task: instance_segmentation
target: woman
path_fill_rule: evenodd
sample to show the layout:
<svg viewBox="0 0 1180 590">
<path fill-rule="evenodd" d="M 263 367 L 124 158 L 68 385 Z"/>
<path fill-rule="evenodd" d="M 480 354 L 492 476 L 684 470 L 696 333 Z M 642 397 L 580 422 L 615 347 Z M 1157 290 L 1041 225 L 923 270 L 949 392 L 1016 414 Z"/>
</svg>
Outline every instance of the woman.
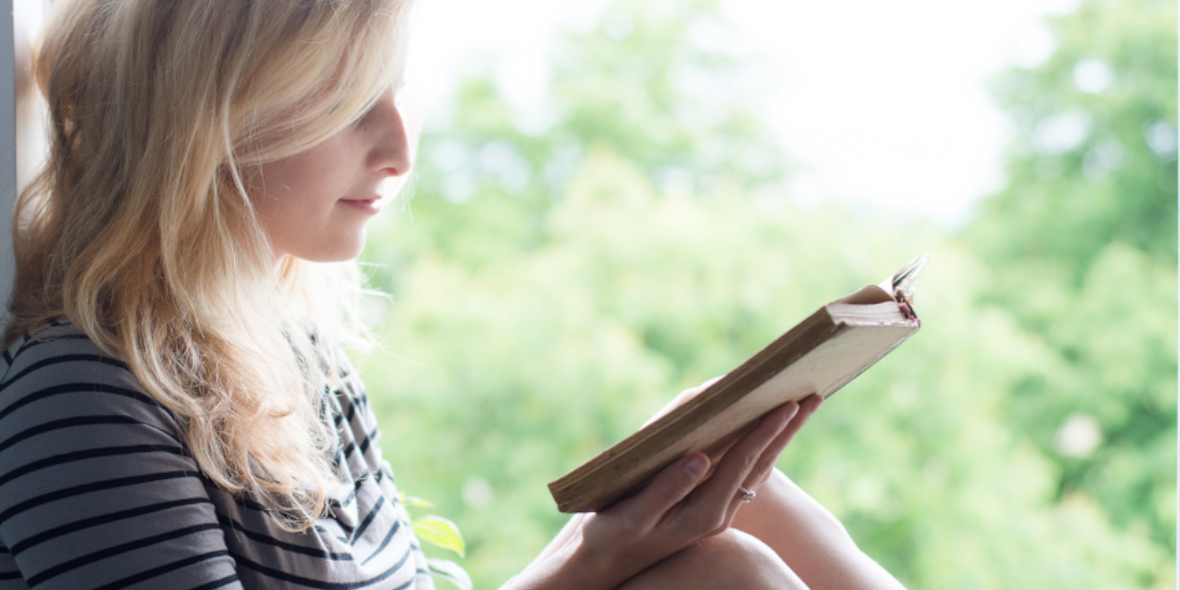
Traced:
<svg viewBox="0 0 1180 590">
<path fill-rule="evenodd" d="M 364 225 L 410 171 L 417 137 L 401 100 L 410 0 L 76 0 L 58 3 L 35 67 L 52 116 L 51 154 L 46 170 L 18 201 L 13 231 L 19 275 L 9 308 L 0 385 L 0 588 L 431 588 L 431 581 L 390 472 L 375 443 L 379 432 L 361 385 L 344 357 L 330 344 L 360 333 L 348 314 L 359 284 L 352 264 L 313 264 L 353 259 L 364 244 Z M 813 399 L 777 409 L 715 465 L 696 453 L 667 468 L 643 492 L 599 514 L 577 516 L 537 560 L 509 584 L 513 588 L 843 588 L 896 587 L 896 583 L 858 550 L 835 520 L 773 468 L 774 459 L 820 402 Z"/>
</svg>

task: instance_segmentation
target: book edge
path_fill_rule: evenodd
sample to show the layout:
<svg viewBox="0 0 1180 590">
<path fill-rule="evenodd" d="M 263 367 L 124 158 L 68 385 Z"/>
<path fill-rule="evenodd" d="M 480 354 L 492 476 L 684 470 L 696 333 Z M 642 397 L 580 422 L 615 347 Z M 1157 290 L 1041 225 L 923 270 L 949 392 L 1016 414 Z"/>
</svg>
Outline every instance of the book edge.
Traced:
<svg viewBox="0 0 1180 590">
<path fill-rule="evenodd" d="M 665 432 L 671 430 L 691 432 L 820 346 L 848 329 L 859 327 L 908 327 L 913 329 L 872 358 L 870 362 L 837 383 L 825 393 L 827 398 L 886 356 L 921 328 L 921 320 L 915 316 L 909 317 L 898 301 L 890 299 L 876 303 L 846 303 L 852 295 L 825 305 L 760 350 L 696 397 L 600 453 L 590 460 L 547 485 L 561 512 L 577 512 L 602 509 L 606 506 L 593 506 L 599 490 L 616 482 L 610 479 L 612 467 L 620 463 L 620 457 L 631 457 L 624 463 L 632 466 L 644 463 L 667 447 L 669 442 L 659 440 Z M 790 348 L 813 331 L 819 331 L 809 343 L 787 355 Z M 642 470 L 626 488 L 652 476 L 656 470 Z M 579 490 L 579 485 L 588 481 L 604 482 L 589 489 Z M 633 469 L 625 469 L 614 475 L 624 474 Z M 860 295 L 867 287 L 853 294 Z"/>
</svg>

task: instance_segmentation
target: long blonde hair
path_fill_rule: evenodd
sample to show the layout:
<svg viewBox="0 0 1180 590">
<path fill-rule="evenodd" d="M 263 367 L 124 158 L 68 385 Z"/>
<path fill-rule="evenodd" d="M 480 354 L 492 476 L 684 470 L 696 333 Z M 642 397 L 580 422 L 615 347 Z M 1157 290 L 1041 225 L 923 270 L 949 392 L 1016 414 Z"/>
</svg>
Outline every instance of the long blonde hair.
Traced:
<svg viewBox="0 0 1180 590">
<path fill-rule="evenodd" d="M 316 265 L 287 257 L 279 265 L 245 191 L 242 170 L 307 150 L 363 114 L 392 82 L 405 39 L 410 0 L 75 0 L 58 3 L 37 54 L 35 73 L 51 114 L 50 156 L 45 169 L 18 198 L 12 225 L 18 272 L 4 334 L 6 346 L 31 329 L 63 314 L 107 353 L 125 360 L 148 393 L 181 419 L 191 453 L 210 481 L 232 493 L 251 493 L 264 500 L 281 524 L 294 530 L 306 528 L 325 510 L 325 494 L 342 480 L 328 454 L 335 438 L 323 396 L 324 372 L 307 335 L 309 319 L 324 332 L 341 325 L 341 297 L 359 285 L 354 265 Z M 324 279 L 324 272 L 347 274 L 350 280 Z"/>
</svg>

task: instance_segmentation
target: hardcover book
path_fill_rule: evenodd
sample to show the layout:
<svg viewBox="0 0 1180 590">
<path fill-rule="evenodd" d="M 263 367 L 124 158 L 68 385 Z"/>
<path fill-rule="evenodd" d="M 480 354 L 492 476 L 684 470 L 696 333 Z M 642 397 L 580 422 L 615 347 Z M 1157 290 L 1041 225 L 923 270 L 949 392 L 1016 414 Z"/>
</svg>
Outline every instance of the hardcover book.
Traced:
<svg viewBox="0 0 1180 590">
<path fill-rule="evenodd" d="M 782 404 L 802 399 L 816 392 L 827 399 L 910 337 L 923 325 L 913 309 L 913 280 L 930 257 L 924 254 L 879 285 L 868 286 L 825 305 L 737 367 L 692 398 L 564 476 L 548 484 L 561 512 L 588 512 L 602 510 L 617 501 L 638 491 L 660 470 L 689 452 L 705 452 L 714 463 L 760 418 Z"/>
</svg>

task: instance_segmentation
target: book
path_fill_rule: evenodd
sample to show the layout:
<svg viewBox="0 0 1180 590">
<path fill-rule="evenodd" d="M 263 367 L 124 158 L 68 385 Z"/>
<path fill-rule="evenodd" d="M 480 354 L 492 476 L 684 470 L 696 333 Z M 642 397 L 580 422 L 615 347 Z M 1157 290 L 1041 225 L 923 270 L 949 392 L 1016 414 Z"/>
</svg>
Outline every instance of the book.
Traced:
<svg viewBox="0 0 1180 590">
<path fill-rule="evenodd" d="M 878 285 L 869 286 L 827 304 L 695 396 L 549 485 L 550 491 L 562 513 L 599 511 L 643 488 L 660 470 L 689 452 L 704 452 L 713 464 L 764 415 L 786 403 L 800 400 L 814 393 L 827 398 L 846 385 L 918 331 L 922 324 L 913 307 L 913 281 L 930 257 L 924 254 Z"/>
</svg>

